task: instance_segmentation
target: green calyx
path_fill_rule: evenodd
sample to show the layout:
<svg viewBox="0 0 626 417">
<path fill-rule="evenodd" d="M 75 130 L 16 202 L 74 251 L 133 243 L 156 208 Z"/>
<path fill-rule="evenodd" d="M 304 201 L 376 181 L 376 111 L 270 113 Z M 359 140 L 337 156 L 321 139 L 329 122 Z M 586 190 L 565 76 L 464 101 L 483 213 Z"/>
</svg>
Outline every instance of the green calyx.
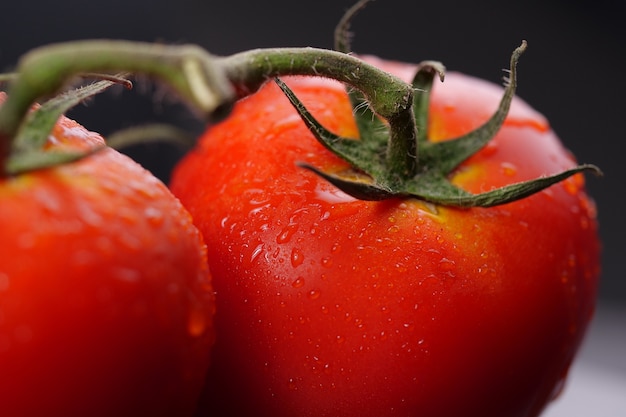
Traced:
<svg viewBox="0 0 626 417">
<path fill-rule="evenodd" d="M 338 136 L 326 129 L 315 119 L 284 82 L 277 78 L 277 83 L 295 108 L 309 130 L 321 144 L 346 161 L 362 175 L 347 177 L 323 171 L 308 164 L 300 163 L 302 167 L 312 171 L 353 197 L 364 200 L 382 200 L 392 198 L 416 198 L 435 204 L 458 207 L 488 207 L 512 202 L 529 196 L 540 191 L 577 173 L 585 171 L 600 172 L 594 165 L 583 165 L 552 175 L 513 184 L 480 194 L 472 194 L 452 184 L 450 177 L 458 166 L 485 146 L 501 128 L 508 113 L 516 88 L 516 69 L 519 58 L 527 46 L 525 42 L 511 54 L 510 73 L 499 107 L 489 120 L 477 129 L 458 138 L 441 142 L 430 142 L 427 137 L 429 97 L 436 76 L 443 81 L 445 69 L 438 62 L 425 62 L 419 65 L 412 83 L 414 93 L 412 106 L 383 122 L 372 110 L 360 91 L 351 89 L 349 94 L 361 140 Z"/>
<path fill-rule="evenodd" d="M 11 142 L 7 157 L 3 160 L 2 175 L 17 175 L 23 173 L 52 167 L 73 162 L 84 158 L 104 148 L 105 144 L 86 150 L 82 151 L 46 150 L 48 136 L 60 117 L 73 107 L 95 95 L 100 93 L 115 84 L 122 84 L 129 88 L 132 84 L 121 76 L 92 75 L 100 80 L 82 87 L 67 91 L 50 99 L 26 114 Z"/>
</svg>

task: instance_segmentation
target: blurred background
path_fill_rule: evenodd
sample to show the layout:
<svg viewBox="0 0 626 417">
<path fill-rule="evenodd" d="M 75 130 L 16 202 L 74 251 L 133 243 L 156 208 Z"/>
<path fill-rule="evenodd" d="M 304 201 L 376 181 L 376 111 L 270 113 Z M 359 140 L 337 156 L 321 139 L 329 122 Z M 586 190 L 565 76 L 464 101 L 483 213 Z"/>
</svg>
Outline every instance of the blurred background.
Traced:
<svg viewBox="0 0 626 417">
<path fill-rule="evenodd" d="M 620 207 L 624 200 L 626 175 L 619 156 L 626 134 L 624 129 L 626 82 L 622 72 L 626 66 L 626 0 L 530 0 L 508 4 L 500 0 L 428 2 L 400 0 L 377 0 L 359 13 L 352 25 L 354 51 L 397 60 L 416 62 L 426 59 L 440 60 L 451 70 L 457 70 L 499 83 L 511 51 L 525 38 L 530 46 L 520 61 L 518 94 L 549 118 L 554 129 L 580 161 L 599 165 L 606 175 L 602 178 L 588 177 L 588 190 L 597 202 L 604 245 L 602 282 L 599 297 L 599 309 L 565 392 L 545 414 L 550 417 L 626 417 L 626 281 L 622 263 L 626 255 L 626 221 Z M 195 43 L 220 56 L 258 47 L 297 46 L 332 47 L 334 27 L 344 12 L 355 0 L 288 1 L 210 0 L 144 0 L 122 1 L 37 0 L 25 1 L 3 0 L 0 16 L 0 71 L 10 71 L 23 53 L 35 47 L 54 42 L 94 38 L 110 38 L 173 43 Z M 144 123 L 166 122 L 199 134 L 205 125 L 162 89 L 146 80 L 129 92 L 120 90 L 103 94 L 69 114 L 90 129 L 107 135 L 120 129 Z M 166 182 L 172 166 L 183 153 L 162 144 L 149 144 L 130 148 L 127 152 Z"/>
</svg>

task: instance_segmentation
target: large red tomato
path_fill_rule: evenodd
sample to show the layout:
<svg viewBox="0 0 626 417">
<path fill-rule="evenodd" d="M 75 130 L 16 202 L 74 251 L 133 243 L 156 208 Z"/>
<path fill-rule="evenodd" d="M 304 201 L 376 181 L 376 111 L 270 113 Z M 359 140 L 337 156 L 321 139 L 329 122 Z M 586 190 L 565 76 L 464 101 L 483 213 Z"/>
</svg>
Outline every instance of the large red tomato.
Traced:
<svg viewBox="0 0 626 417">
<path fill-rule="evenodd" d="M 204 244 L 188 213 L 162 182 L 127 157 L 109 148 L 76 162 L 42 170 L 0 178 L 0 395 L 0 414 L 4 417 L 93 417 L 190 416 L 194 413 L 209 361 L 209 351 L 214 339 L 213 316 L 215 305 Z M 46 148 L 49 152 L 87 150 L 104 145 L 102 138 L 63 116 L 49 136 Z"/>
<path fill-rule="evenodd" d="M 357 201 L 296 164 L 300 160 L 329 172 L 345 170 L 347 164 L 326 150 L 313 138 L 288 100 L 273 82 L 237 104 L 229 119 L 209 129 L 174 173 L 171 188 L 191 212 L 208 245 L 208 255 L 217 294 L 217 337 L 206 395 L 205 415 L 233 416 L 432 417 L 535 417 L 559 390 L 593 313 L 599 269 L 599 251 L 595 207 L 585 192 L 581 174 L 523 200 L 491 208 L 457 209 L 429 204 L 413 199 L 395 199 L 379 202 Z M 464 163 L 453 175 L 453 183 L 473 193 L 571 168 L 575 162 L 542 116 L 517 97 L 503 126 L 491 143 Z M 497 108 L 503 88 L 459 73 L 449 73 L 444 83 L 435 85 L 431 99 L 428 136 L 433 142 L 455 137 L 484 123 Z M 330 131 L 349 137 L 357 136 L 352 110 L 342 85 L 322 78 L 290 77 L 284 79 L 314 116 Z M 369 58 L 370 62 L 410 80 L 415 67 Z"/>
</svg>

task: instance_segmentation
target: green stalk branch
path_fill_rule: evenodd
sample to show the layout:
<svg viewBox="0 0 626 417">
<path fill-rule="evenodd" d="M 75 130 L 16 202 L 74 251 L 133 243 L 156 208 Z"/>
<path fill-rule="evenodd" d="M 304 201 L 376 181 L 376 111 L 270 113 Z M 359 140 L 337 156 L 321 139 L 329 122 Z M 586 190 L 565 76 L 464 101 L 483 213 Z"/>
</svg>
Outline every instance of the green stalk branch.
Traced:
<svg viewBox="0 0 626 417">
<path fill-rule="evenodd" d="M 147 75 L 161 80 L 167 84 L 204 114 L 213 114 L 225 105 L 231 104 L 234 98 L 234 92 L 222 72 L 215 67 L 212 57 L 205 50 L 193 45 L 171 46 L 157 44 L 129 42 L 125 41 L 90 40 L 57 44 L 35 49 L 23 56 L 18 65 L 15 77 L 9 89 L 9 97 L 0 111 L 0 135 L 9 138 L 13 136 L 31 105 L 43 97 L 57 93 L 71 78 L 79 74 L 105 72 L 127 72 Z"/>
<path fill-rule="evenodd" d="M 327 77 L 341 81 L 362 92 L 375 112 L 395 125 L 396 119 L 403 127 L 393 126 L 406 137 L 406 132 L 415 130 L 413 120 L 403 115 L 410 114 L 413 98 L 413 88 L 409 84 L 350 55 L 325 49 L 303 48 L 258 49 L 225 57 L 216 57 L 196 45 L 165 45 L 126 41 L 88 40 L 51 45 L 36 49 L 23 56 L 11 81 L 8 98 L 0 109 L 0 165 L 10 156 L 11 144 L 32 104 L 44 97 L 58 93 L 70 79 L 79 74 L 125 72 L 150 76 L 167 84 L 207 120 L 219 119 L 229 110 L 235 100 L 254 92 L 270 78 L 287 75 L 310 75 Z"/>
<path fill-rule="evenodd" d="M 330 50 L 306 47 L 308 48 L 273 48 L 252 50 L 217 59 L 217 64 L 225 71 L 228 78 L 242 97 L 257 91 L 260 86 L 269 79 L 280 76 L 293 75 L 318 76 L 335 79 L 359 90 L 365 95 L 374 111 L 385 119 L 391 119 L 412 106 L 413 94 L 413 87 L 394 76 L 360 60 L 352 55 Z"/>
</svg>

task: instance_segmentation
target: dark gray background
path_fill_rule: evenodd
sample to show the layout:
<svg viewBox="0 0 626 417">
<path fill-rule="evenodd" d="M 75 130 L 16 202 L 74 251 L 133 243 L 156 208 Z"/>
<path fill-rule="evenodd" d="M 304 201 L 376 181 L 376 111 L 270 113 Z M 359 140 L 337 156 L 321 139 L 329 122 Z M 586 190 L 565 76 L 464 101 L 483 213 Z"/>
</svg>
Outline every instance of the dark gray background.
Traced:
<svg viewBox="0 0 626 417">
<path fill-rule="evenodd" d="M 377 0 L 360 13 L 353 24 L 355 52 L 376 54 L 385 58 L 417 62 L 428 58 L 442 61 L 450 68 L 500 83 L 511 51 L 525 38 L 530 46 L 520 63 L 518 94 L 548 117 L 559 136 L 582 162 L 596 163 L 604 170 L 605 178 L 588 178 L 588 189 L 598 204 L 604 250 L 600 309 L 580 358 L 573 370 L 574 378 L 564 398 L 549 410 L 550 417 L 579 416 L 617 417 L 626 415 L 626 365 L 622 356 L 626 348 L 626 281 L 621 263 L 626 257 L 626 222 L 624 218 L 624 162 L 621 157 L 623 152 L 626 84 L 623 73 L 626 66 L 626 0 L 527 0 L 523 2 L 449 0 L 444 2 L 431 1 Z M 258 47 L 285 46 L 332 47 L 333 26 L 354 0 L 268 0 L 264 1 L 232 0 L 206 1 L 196 0 L 109 0 L 104 2 L 69 0 L 4 0 L 0 12 L 0 70 L 10 70 L 21 54 L 31 48 L 53 42 L 92 38 L 116 38 L 173 43 L 197 43 L 214 53 L 224 55 Z M 145 122 L 165 121 L 200 133 L 204 126 L 184 108 L 166 97 L 157 98 L 159 89 L 150 84 L 140 84 L 133 91 L 99 96 L 86 107 L 73 111 L 71 115 L 90 129 L 106 134 L 122 128 Z M 180 155 L 168 147 L 152 144 L 129 150 L 130 154 L 166 181 L 172 165 Z"/>
</svg>

